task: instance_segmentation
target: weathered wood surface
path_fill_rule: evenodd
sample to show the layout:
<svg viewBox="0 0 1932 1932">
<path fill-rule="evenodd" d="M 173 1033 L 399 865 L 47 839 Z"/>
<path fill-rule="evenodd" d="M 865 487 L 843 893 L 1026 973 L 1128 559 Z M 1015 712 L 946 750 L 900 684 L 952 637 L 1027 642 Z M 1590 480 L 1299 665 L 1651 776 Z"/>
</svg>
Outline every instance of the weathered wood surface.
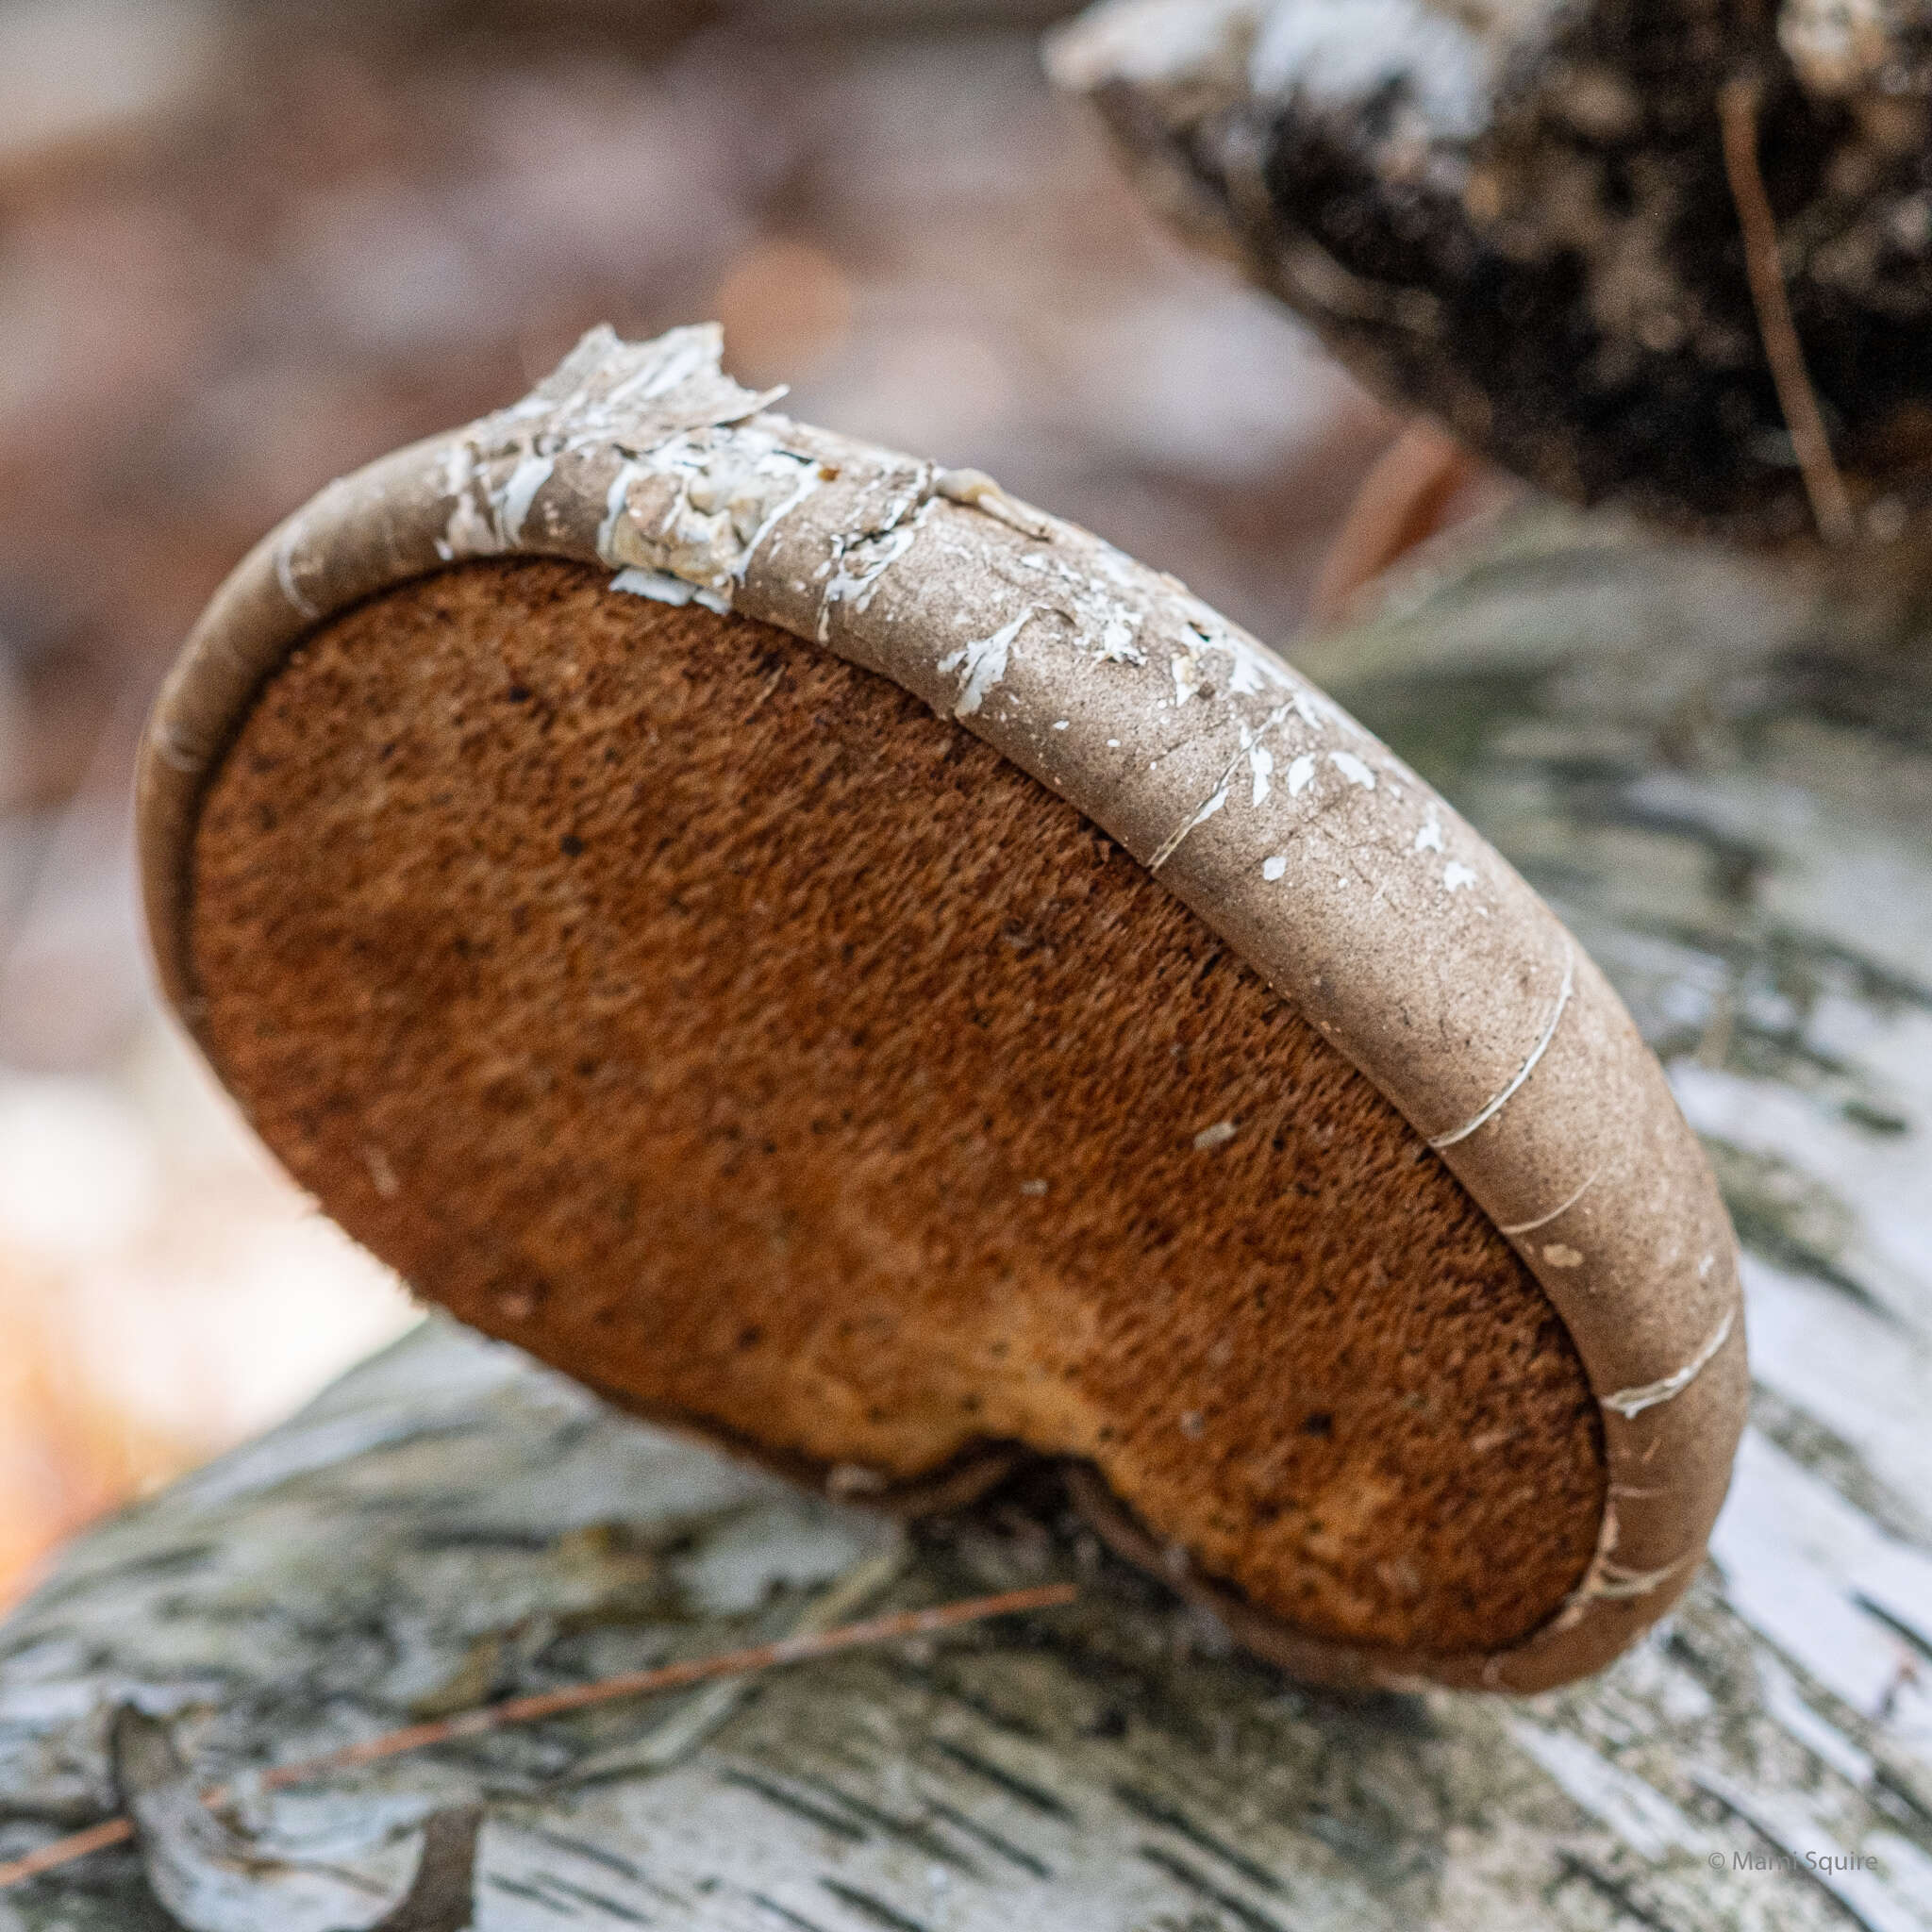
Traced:
<svg viewBox="0 0 1932 1932">
<path fill-rule="evenodd" d="M 797 1625 L 1067 1574 L 1088 1588 L 1074 1608 L 441 1748 L 318 1788 L 243 1799 L 225 1832 L 184 1834 L 159 1803 L 146 1847 L 111 1851 L 0 1896 L 0 1925 L 141 1932 L 171 1923 L 258 1932 L 373 1924 L 410 1880 L 425 1817 L 441 1814 L 434 1863 L 463 1862 L 468 1805 L 480 1804 L 474 1923 L 493 1932 L 648 1924 L 753 1932 L 1264 1931 L 1323 1927 L 1932 1927 L 1932 647 L 1905 641 L 1896 614 L 1723 560 L 1541 516 L 1463 561 L 1418 575 L 1381 616 L 1302 654 L 1307 665 L 1443 788 L 1557 902 L 1631 1002 L 1715 1155 L 1746 1245 L 1757 1407 L 1709 1568 L 1665 1628 L 1592 1684 L 1536 1700 L 1324 1698 L 1230 1655 L 1212 1625 L 1104 1559 L 1042 1483 L 912 1538 L 615 1415 L 510 1353 L 433 1323 L 344 1380 L 293 1423 L 83 1539 L 0 1636 L 0 1857 L 117 1809 L 109 1736 L 153 1756 L 156 1734 L 115 1713 L 134 1705 L 201 1776 L 230 1776 L 477 1700 L 726 1647 Z"/>
</svg>

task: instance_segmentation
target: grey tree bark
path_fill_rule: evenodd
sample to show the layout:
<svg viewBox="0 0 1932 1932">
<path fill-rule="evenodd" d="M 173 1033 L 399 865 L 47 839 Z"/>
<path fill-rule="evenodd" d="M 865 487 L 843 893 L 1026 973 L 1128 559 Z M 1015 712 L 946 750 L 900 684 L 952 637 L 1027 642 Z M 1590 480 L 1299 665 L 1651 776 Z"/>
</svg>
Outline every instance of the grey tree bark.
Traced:
<svg viewBox="0 0 1932 1932">
<path fill-rule="evenodd" d="M 1664 1627 L 1592 1683 L 1533 1700 L 1317 1695 L 1240 1657 L 1211 1623 L 1104 1557 L 1044 1474 L 966 1517 L 908 1532 L 624 1419 L 511 1352 L 434 1321 L 341 1381 L 292 1423 L 83 1538 L 0 1634 L 0 1858 L 140 1802 L 142 1839 L 0 1894 L 0 1926 L 277 1932 L 385 1924 L 510 1931 L 653 1924 L 730 1932 L 1283 1932 L 1320 1927 L 1932 1927 L 1932 649 L 1899 602 L 1542 510 L 1411 574 L 1374 616 L 1305 650 L 1300 661 L 1442 789 L 1557 904 L 1639 1016 L 1719 1166 L 1748 1255 L 1755 1416 L 1707 1572 Z M 1063 1575 L 1083 1585 L 1076 1606 L 445 1746 L 312 1787 L 264 1794 L 246 1774 L 434 1713 L 843 1619 Z M 211 1824 L 177 1802 L 186 1776 L 239 1781 L 238 1803 Z"/>
</svg>

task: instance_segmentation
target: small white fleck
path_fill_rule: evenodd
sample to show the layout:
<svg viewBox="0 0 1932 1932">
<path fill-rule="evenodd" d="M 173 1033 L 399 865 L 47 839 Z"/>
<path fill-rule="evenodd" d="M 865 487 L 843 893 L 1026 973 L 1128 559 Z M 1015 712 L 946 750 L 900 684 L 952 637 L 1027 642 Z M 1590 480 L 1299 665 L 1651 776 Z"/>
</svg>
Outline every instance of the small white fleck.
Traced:
<svg viewBox="0 0 1932 1932">
<path fill-rule="evenodd" d="M 1235 1137 L 1237 1130 L 1233 1121 L 1223 1120 L 1201 1130 L 1193 1136 L 1193 1147 L 1199 1151 L 1208 1151 L 1224 1144 Z"/>
<path fill-rule="evenodd" d="M 1120 742 L 1118 739 L 1109 738 L 1106 741 L 1108 748 L 1119 748 Z"/>
<path fill-rule="evenodd" d="M 1578 1250 L 1562 1243 L 1551 1243 L 1542 1248 L 1542 1257 L 1549 1266 L 1560 1269 L 1573 1269 L 1581 1265 L 1585 1257 Z"/>
<path fill-rule="evenodd" d="M 1412 849 L 1418 853 L 1432 850 L 1441 854 L 1444 849 L 1441 826 L 1433 813 L 1415 836 Z"/>
<path fill-rule="evenodd" d="M 1460 888 L 1474 885 L 1477 875 L 1473 869 L 1458 861 L 1452 860 L 1445 866 L 1442 877 L 1443 889 L 1452 893 Z"/>
<path fill-rule="evenodd" d="M 1375 775 L 1363 760 L 1350 751 L 1336 750 L 1328 754 L 1330 763 L 1352 783 L 1372 791 L 1375 788 Z"/>
<path fill-rule="evenodd" d="M 1265 745 L 1252 745 L 1248 753 L 1252 777 L 1252 804 L 1258 807 L 1265 801 L 1271 789 L 1271 775 L 1274 769 L 1274 761 L 1272 752 Z"/>
<path fill-rule="evenodd" d="M 1278 880 L 1283 876 L 1287 868 L 1287 859 L 1285 855 L 1274 855 L 1263 858 L 1262 874 L 1265 880 L 1272 882 Z"/>
<path fill-rule="evenodd" d="M 365 1143 L 363 1151 L 365 1164 L 378 1196 L 386 1200 L 393 1199 L 400 1193 L 400 1182 L 384 1150 L 374 1143 Z"/>
<path fill-rule="evenodd" d="M 1051 728 L 1056 731 L 1063 731 L 1069 728 L 1069 721 L 1063 719 L 1053 723 Z"/>
<path fill-rule="evenodd" d="M 1315 775 L 1315 759 L 1311 755 L 1304 754 L 1296 757 L 1290 765 L 1287 780 L 1290 796 L 1297 796 L 1312 783 Z"/>
</svg>

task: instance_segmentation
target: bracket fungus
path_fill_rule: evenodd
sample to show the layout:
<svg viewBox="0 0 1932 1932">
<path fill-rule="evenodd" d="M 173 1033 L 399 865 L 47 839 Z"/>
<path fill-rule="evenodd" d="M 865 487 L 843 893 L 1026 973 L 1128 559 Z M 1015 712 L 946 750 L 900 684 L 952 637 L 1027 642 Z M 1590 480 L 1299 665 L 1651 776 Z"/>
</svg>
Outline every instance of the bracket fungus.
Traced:
<svg viewBox="0 0 1932 1932">
<path fill-rule="evenodd" d="M 1074 1463 L 1101 1531 L 1218 1611 L 1249 1647 L 1317 1680 L 1536 1689 L 1598 1667 L 1665 1609 L 1690 1580 L 1724 1490 L 1747 1387 L 1732 1234 L 1698 1147 L 1616 995 L 1532 891 L 1439 796 L 1321 691 L 1171 578 L 966 474 L 790 422 L 720 373 L 718 331 L 698 326 L 633 345 L 597 329 L 524 402 L 338 481 L 260 543 L 216 596 L 158 704 L 140 776 L 144 885 L 163 984 L 219 1075 L 297 1180 L 421 1292 L 643 1414 L 698 1429 L 845 1492 L 912 1509 L 960 1499 L 1028 1452 Z"/>
<path fill-rule="evenodd" d="M 1932 475 L 1932 14 L 1920 0 L 1528 0 L 1501 7 L 1436 0 L 1110 0 L 1060 33 L 1050 63 L 1060 84 L 1093 100 L 1156 205 L 1297 309 L 1371 388 L 1446 422 L 1466 442 L 1551 492 L 1741 540 L 1894 540 L 1924 517 Z"/>
</svg>

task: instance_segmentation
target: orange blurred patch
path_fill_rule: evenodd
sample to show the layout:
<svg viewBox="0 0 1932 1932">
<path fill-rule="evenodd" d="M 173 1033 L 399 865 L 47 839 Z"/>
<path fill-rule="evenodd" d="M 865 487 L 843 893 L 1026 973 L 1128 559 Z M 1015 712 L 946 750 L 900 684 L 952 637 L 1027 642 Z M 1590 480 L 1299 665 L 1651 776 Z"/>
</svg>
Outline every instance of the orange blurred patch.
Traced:
<svg viewBox="0 0 1932 1932">
<path fill-rule="evenodd" d="M 342 1369 L 406 1328 L 415 1314 L 393 1277 L 317 1214 L 258 1148 L 178 1039 L 155 1027 L 113 1075 L 28 1075 L 0 1065 L 0 1609 L 26 1593 L 59 1543 L 90 1521 L 205 1462 L 286 1416 Z"/>
<path fill-rule="evenodd" d="M 725 331 L 725 365 L 742 381 L 754 387 L 807 376 L 828 361 L 850 338 L 853 319 L 853 295 L 849 279 L 826 253 L 803 242 L 770 239 L 754 245 L 731 265 L 716 291 L 714 309 Z"/>
<path fill-rule="evenodd" d="M 139 1424 L 121 1406 L 96 1390 L 60 1334 L 24 1296 L 17 1277 L 0 1285 L 0 1608 L 13 1602 L 31 1587 L 44 1559 L 68 1535 L 114 1507 L 158 1486 L 200 1458 L 200 1445 L 177 1441 Z"/>
</svg>

